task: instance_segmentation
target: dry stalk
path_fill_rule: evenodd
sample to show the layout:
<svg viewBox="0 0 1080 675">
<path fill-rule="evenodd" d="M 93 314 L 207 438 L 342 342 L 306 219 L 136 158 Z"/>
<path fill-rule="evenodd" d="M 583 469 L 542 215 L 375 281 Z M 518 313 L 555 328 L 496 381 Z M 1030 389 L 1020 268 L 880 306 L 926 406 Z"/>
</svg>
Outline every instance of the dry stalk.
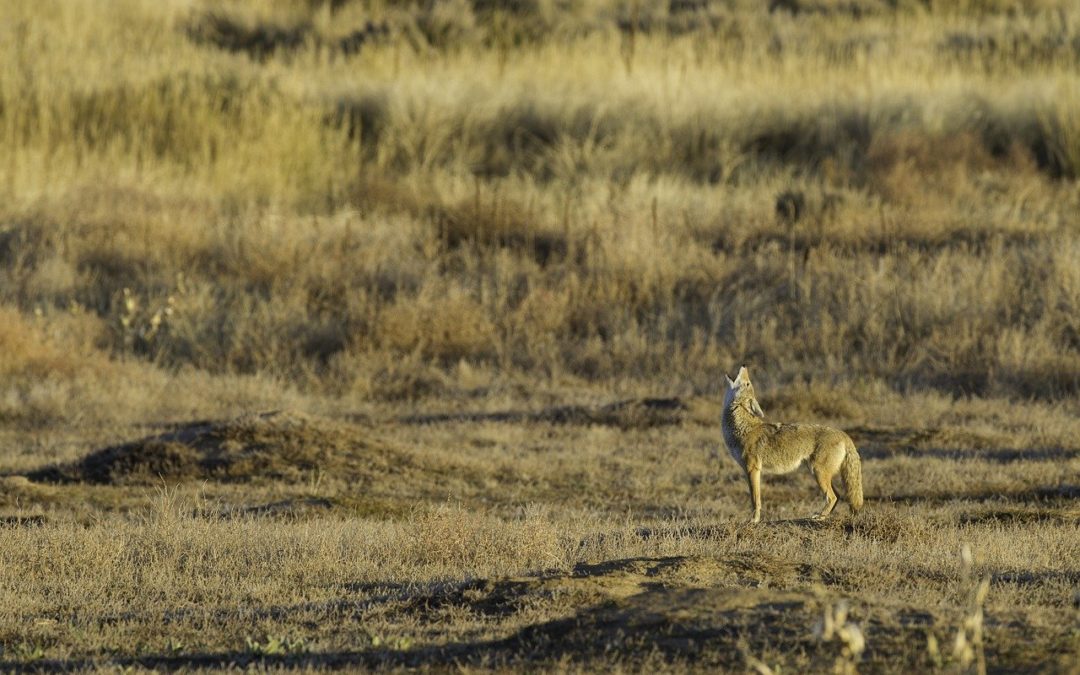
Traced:
<svg viewBox="0 0 1080 675">
<path fill-rule="evenodd" d="M 753 655 L 748 644 L 744 641 L 739 641 L 738 648 L 745 661 L 746 669 L 760 675 L 778 675 L 779 667 L 775 670 L 762 660 Z"/>
<path fill-rule="evenodd" d="M 849 604 L 845 598 L 834 603 L 825 601 L 822 616 L 814 627 L 814 635 L 821 642 L 837 641 L 842 645 L 841 650 L 834 663 L 833 671 L 839 675 L 852 675 L 857 672 L 857 664 L 866 646 L 866 640 L 859 625 L 848 620 Z"/>
<path fill-rule="evenodd" d="M 973 581 L 973 559 L 970 545 L 965 543 L 961 548 L 961 583 L 966 595 L 965 608 L 952 643 L 952 648 L 948 654 L 943 654 L 936 636 L 930 633 L 927 634 L 927 653 L 930 663 L 938 670 L 950 664 L 954 672 L 972 672 L 972 667 L 977 675 L 985 675 L 986 671 L 983 632 L 983 605 L 988 594 L 990 583 L 990 575 L 984 575 L 977 581 Z"/>
<path fill-rule="evenodd" d="M 965 613 L 957 630 L 952 649 L 952 657 L 961 669 L 967 671 L 974 665 L 975 671 L 978 675 L 985 675 L 986 671 L 983 636 L 983 605 L 988 594 L 990 583 L 990 574 L 983 575 L 977 582 L 972 581 L 973 561 L 970 545 L 965 543 L 961 549 L 961 565 L 963 585 L 968 588 Z"/>
</svg>

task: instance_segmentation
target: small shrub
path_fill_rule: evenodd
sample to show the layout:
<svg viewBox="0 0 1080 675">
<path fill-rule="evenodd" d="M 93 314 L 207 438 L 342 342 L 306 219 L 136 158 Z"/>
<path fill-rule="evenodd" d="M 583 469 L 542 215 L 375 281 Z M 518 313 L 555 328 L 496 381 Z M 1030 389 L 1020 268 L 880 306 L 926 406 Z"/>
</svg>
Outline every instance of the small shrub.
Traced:
<svg viewBox="0 0 1080 675">
<path fill-rule="evenodd" d="M 406 555 L 417 564 L 456 570 L 470 570 L 476 573 L 498 568 L 527 569 L 546 568 L 562 564 L 562 550 L 557 531 L 541 514 L 530 512 L 521 520 L 508 520 L 486 513 L 451 504 L 445 504 L 421 510 L 404 524 L 409 545 Z"/>
<path fill-rule="evenodd" d="M 377 333 L 382 346 L 400 352 L 416 352 L 449 364 L 465 359 L 489 359 L 494 356 L 498 340 L 496 328 L 485 309 L 468 293 L 459 288 L 438 289 L 430 286 L 414 298 L 399 296 L 394 304 L 384 310 L 380 318 Z"/>
</svg>

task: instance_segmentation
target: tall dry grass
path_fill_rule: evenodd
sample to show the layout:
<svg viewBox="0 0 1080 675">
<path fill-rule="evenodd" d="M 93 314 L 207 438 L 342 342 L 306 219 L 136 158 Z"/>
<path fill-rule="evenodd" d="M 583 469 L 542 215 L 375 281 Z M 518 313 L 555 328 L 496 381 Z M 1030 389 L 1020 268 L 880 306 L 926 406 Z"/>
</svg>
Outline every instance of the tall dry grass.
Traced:
<svg viewBox="0 0 1080 675">
<path fill-rule="evenodd" d="M 0 90 L 0 303 L 112 358 L 143 360 L 166 369 L 281 378 L 310 391 L 372 399 L 413 397 L 454 390 L 460 366 L 510 377 L 646 382 L 711 391 L 719 368 L 750 361 L 788 382 L 820 377 L 881 380 L 892 387 L 1002 396 L 1072 397 L 1080 385 L 1076 215 L 1078 50 L 1071 3 L 1046 1 L 1015 10 L 1002 3 L 774 3 L 672 3 L 666 9 L 597 0 L 569 10 L 553 3 L 159 3 L 10 2 L 3 9 Z"/>
</svg>

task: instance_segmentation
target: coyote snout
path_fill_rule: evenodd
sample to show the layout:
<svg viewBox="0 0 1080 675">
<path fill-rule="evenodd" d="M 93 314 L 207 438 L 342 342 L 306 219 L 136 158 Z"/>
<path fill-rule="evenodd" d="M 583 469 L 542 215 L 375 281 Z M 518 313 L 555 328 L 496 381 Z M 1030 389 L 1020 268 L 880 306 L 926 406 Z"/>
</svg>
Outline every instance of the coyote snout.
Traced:
<svg viewBox="0 0 1080 675">
<path fill-rule="evenodd" d="M 762 473 L 789 473 L 805 461 L 824 495 L 825 505 L 816 518 L 829 516 L 838 499 L 832 487 L 832 480 L 839 473 L 843 480 L 847 500 L 854 513 L 862 507 L 863 499 L 860 457 L 851 438 L 839 429 L 813 424 L 785 424 L 766 421 L 757 400 L 746 368 L 742 366 L 734 382 L 725 374 L 728 386 L 722 416 L 722 427 L 725 441 L 730 453 L 746 473 L 753 509 L 751 522 L 759 522 L 761 515 L 760 480 Z"/>
</svg>

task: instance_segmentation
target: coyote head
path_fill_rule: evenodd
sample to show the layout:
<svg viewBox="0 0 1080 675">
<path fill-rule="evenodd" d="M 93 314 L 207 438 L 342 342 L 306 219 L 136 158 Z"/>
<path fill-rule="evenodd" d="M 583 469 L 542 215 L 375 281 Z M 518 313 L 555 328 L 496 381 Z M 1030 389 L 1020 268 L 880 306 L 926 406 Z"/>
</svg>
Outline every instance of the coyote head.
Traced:
<svg viewBox="0 0 1080 675">
<path fill-rule="evenodd" d="M 753 386 L 750 380 L 747 367 L 741 367 L 734 382 L 725 374 L 725 379 L 728 385 L 728 390 L 725 396 L 725 409 L 730 409 L 737 406 L 744 406 L 755 416 L 764 418 L 764 414 L 756 398 Z"/>
</svg>

